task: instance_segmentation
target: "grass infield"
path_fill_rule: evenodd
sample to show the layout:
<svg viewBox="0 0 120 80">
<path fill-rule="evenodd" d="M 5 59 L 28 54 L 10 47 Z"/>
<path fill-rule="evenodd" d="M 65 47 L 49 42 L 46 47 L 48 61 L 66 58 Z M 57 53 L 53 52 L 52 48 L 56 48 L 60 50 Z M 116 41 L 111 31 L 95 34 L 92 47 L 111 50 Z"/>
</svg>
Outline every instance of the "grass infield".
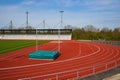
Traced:
<svg viewBox="0 0 120 80">
<path fill-rule="evenodd" d="M 26 47 L 33 46 L 37 43 L 36 42 L 35 40 L 0 40 L 0 54 L 2 54 L 16 50 L 21 49 Z M 39 40 L 38 43 L 39 44 L 47 43 L 49 41 L 45 40 Z"/>
</svg>

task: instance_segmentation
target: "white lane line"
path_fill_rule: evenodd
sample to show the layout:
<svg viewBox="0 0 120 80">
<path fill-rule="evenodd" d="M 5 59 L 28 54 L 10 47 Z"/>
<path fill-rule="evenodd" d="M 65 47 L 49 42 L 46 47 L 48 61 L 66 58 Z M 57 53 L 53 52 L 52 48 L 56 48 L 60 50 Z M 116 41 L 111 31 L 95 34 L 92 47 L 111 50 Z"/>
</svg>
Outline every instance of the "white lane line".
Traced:
<svg viewBox="0 0 120 80">
<path fill-rule="evenodd" d="M 38 66 L 50 64 L 59 63 L 63 62 L 68 61 L 74 60 L 86 57 L 93 55 L 99 52 L 100 51 L 100 47 L 97 45 L 93 45 L 99 49 L 97 51 L 92 53 L 92 54 L 79 57 L 68 59 L 54 62 L 47 63 L 39 64 L 35 64 L 22 66 L 12 67 L 4 68 L 0 68 L 0 70 L 4 70 L 13 69 L 22 68 L 29 67 Z"/>
<path fill-rule="evenodd" d="M 23 69 L 22 71 L 20 70 L 18 71 L 16 72 L 18 73 L 13 72 L 15 73 L 11 73 L 13 74 L 17 74 L 17 73 L 22 74 Z M 44 70 L 41 70 L 42 72 L 34 72 L 34 74 L 38 73 L 36 74 L 40 73 L 38 74 L 42 73 L 44 72 L 43 71 L 47 72 Z M 59 69 L 57 69 L 52 70 L 54 69 L 50 70 L 48 71 L 51 72 L 58 70 L 62 70 L 58 68 Z M 80 65 L 72 65 L 74 66 L 70 65 L 72 69 L 72 67 L 75 68 L 73 67 L 78 67 Z M 22 75 L 17 75 L 19 76 L 12 76 L 15 77 L 20 77 Z M 30 71 L 27 71 L 27 73 L 31 73 L 31 69 Z M 65 66 L 67 65 L 65 65 L 64 68 L 61 69 L 67 69 Z M 32 74 L 28 74 L 28 75 L 32 75 L 33 73 Z M 8 78 L 10 77 L 6 77 L 4 78 Z M 86 63 L 84 64 L 85 66 L 86 64 Z M 8 76 L 7 74 L 6 76 Z M 87 63 L 87 64 L 88 64 L 89 63 Z M 62 65 L 62 67 L 63 67 L 63 66 Z M 25 70 L 25 72 L 26 72 L 26 71 Z M 24 74 L 23 73 L 23 75 L 24 75 Z M 5 76 L 5 75 L 4 74 L 4 76 Z M 11 75 L 11 74 L 10 74 L 10 75 Z"/>
<path fill-rule="evenodd" d="M 113 53 L 113 48 L 112 51 Z M 108 49 L 107 52 L 108 54 Z M 17 75 L 16 77 L 18 77 Z"/>
</svg>

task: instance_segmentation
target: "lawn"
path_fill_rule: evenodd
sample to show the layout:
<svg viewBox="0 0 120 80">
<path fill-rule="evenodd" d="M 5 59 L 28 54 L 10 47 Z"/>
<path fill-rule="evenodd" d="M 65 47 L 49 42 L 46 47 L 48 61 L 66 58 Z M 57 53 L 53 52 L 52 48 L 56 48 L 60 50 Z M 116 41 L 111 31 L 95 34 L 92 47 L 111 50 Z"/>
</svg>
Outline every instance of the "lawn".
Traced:
<svg viewBox="0 0 120 80">
<path fill-rule="evenodd" d="M 31 46 L 33 46 L 37 43 L 33 40 L 0 40 L 0 54 L 2 54 L 16 50 L 20 49 Z M 49 41 L 43 40 L 39 40 L 38 43 L 39 44 L 47 43 Z"/>
</svg>

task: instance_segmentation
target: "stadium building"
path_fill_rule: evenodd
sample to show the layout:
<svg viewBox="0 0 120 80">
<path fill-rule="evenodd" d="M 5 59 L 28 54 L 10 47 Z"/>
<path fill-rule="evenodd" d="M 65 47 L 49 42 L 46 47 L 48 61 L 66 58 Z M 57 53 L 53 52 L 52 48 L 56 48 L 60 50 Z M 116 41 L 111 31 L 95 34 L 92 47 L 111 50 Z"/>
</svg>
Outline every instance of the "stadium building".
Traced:
<svg viewBox="0 0 120 80">
<path fill-rule="evenodd" d="M 9 39 L 18 40 L 36 40 L 34 39 L 43 40 L 58 40 L 60 38 L 62 40 L 71 40 L 71 35 L 72 29 L 0 29 L 0 39 L 7 39 L 11 40 Z M 60 36 L 58 36 L 59 32 L 60 30 Z"/>
</svg>

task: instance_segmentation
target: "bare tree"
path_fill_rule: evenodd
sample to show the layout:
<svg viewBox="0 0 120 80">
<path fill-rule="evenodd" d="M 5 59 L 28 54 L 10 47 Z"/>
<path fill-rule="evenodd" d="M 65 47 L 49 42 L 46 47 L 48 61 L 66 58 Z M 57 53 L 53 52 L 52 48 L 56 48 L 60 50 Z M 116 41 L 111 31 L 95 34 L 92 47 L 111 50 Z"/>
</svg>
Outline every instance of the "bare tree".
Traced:
<svg viewBox="0 0 120 80">
<path fill-rule="evenodd" d="M 92 25 L 88 25 L 84 27 L 84 30 L 87 31 L 97 32 L 99 30 L 97 29 Z"/>
<path fill-rule="evenodd" d="M 116 27 L 118 28 L 114 28 L 114 31 L 115 33 L 120 32 L 120 27 Z"/>
<path fill-rule="evenodd" d="M 71 25 L 67 25 L 63 28 L 68 29 L 70 29 L 75 30 L 73 29 L 78 29 L 78 28 Z"/>
<path fill-rule="evenodd" d="M 109 32 L 111 30 L 107 27 L 105 27 L 101 29 L 101 32 Z"/>
</svg>

